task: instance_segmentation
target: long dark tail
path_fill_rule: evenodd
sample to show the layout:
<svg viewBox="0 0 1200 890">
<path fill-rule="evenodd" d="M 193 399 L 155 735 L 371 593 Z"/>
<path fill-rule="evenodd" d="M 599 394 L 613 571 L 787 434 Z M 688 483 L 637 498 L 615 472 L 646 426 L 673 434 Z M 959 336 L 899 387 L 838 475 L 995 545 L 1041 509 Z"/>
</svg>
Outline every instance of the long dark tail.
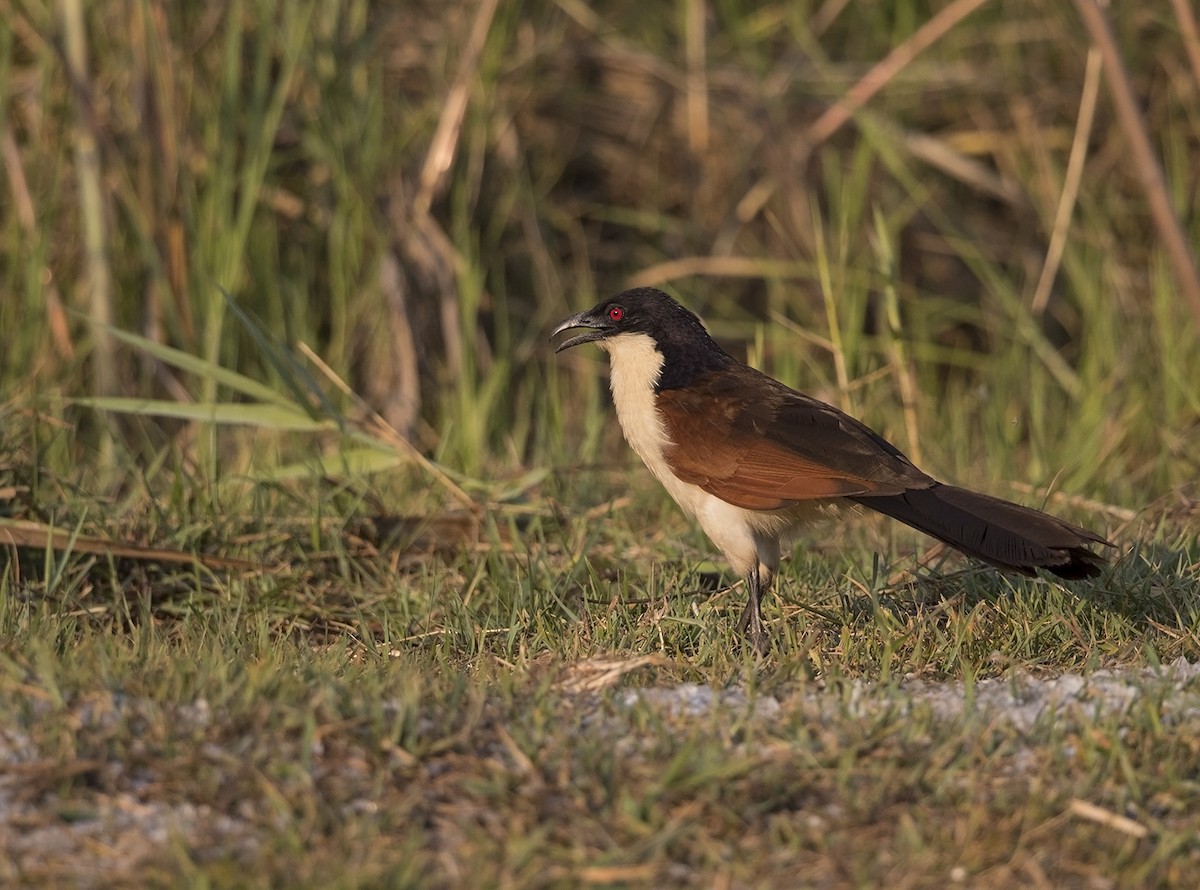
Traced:
<svg viewBox="0 0 1200 890">
<path fill-rule="evenodd" d="M 1066 579 L 1080 579 L 1098 574 L 1106 558 L 1088 549 L 1093 544 L 1114 546 L 1098 535 L 1044 513 L 987 495 L 938 483 L 929 488 L 912 490 L 900 495 L 852 497 L 853 501 L 901 521 L 965 553 L 998 567 L 1033 576 L 1039 567 Z"/>
</svg>

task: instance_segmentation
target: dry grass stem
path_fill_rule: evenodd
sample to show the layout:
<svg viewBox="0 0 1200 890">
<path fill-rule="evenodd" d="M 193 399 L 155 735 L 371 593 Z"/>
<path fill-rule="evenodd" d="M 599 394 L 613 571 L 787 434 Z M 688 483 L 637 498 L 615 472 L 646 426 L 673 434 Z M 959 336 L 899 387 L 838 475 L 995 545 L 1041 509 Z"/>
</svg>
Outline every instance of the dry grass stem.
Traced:
<svg viewBox="0 0 1200 890">
<path fill-rule="evenodd" d="M 1191 245 L 1176 216 L 1158 158 L 1147 133 L 1131 83 L 1107 17 L 1097 0 L 1074 0 L 1081 17 L 1101 56 L 1116 113 L 1131 153 L 1131 161 L 1143 188 L 1146 201 L 1175 276 L 1177 285 L 1190 309 L 1198 332 L 1200 332 L 1200 274 Z"/>
<path fill-rule="evenodd" d="M 1038 316 L 1045 311 L 1068 237 L 1072 212 L 1075 205 L 1081 180 L 1096 107 L 1102 68 L 1101 54 L 1092 47 L 1087 54 L 1084 82 L 1074 136 L 1046 256 L 1031 304 L 1032 311 Z"/>
<path fill-rule="evenodd" d="M 806 140 L 810 150 L 824 142 L 852 118 L 854 114 L 891 81 L 899 72 L 973 12 L 985 4 L 988 0 L 955 0 L 938 12 L 862 77 L 837 103 L 829 108 L 807 129 Z"/>
</svg>

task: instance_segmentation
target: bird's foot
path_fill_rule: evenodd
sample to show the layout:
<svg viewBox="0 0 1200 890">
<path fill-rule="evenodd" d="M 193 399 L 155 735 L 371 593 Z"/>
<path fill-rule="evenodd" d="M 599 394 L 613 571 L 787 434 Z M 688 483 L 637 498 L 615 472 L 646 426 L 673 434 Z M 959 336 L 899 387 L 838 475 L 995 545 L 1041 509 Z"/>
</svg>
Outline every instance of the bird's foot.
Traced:
<svg viewBox="0 0 1200 890">
<path fill-rule="evenodd" d="M 744 609 L 738 623 L 738 631 L 759 656 L 764 656 L 769 653 L 771 646 L 771 641 L 765 627 L 758 601 L 753 598 Z"/>
</svg>

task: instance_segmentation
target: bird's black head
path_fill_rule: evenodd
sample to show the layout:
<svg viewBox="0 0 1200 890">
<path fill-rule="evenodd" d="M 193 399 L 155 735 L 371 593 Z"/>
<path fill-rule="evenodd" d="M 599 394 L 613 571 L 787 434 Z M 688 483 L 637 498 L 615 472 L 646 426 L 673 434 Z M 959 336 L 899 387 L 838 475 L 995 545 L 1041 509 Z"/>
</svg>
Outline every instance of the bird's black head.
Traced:
<svg viewBox="0 0 1200 890">
<path fill-rule="evenodd" d="M 556 352 L 584 343 L 597 342 L 609 350 L 619 346 L 623 335 L 644 335 L 652 340 L 657 351 L 663 355 L 664 365 L 658 388 L 670 388 L 685 383 L 697 374 L 730 360 L 710 336 L 697 316 L 663 292 L 653 288 L 638 288 L 623 292 L 598 304 L 592 308 L 563 320 L 552 333 L 552 338 L 566 331 L 581 328 L 588 329 L 583 333 L 569 338 L 557 346 Z"/>
<path fill-rule="evenodd" d="M 647 334 L 657 342 L 677 327 L 698 331 L 706 337 L 703 327 L 696 317 L 666 294 L 653 288 L 639 288 L 626 291 L 602 302 L 592 308 L 563 320 L 552 333 L 552 337 L 568 330 L 583 328 L 589 329 L 585 333 L 569 338 L 558 345 L 556 352 L 584 343 L 602 341 L 624 334 Z"/>
</svg>

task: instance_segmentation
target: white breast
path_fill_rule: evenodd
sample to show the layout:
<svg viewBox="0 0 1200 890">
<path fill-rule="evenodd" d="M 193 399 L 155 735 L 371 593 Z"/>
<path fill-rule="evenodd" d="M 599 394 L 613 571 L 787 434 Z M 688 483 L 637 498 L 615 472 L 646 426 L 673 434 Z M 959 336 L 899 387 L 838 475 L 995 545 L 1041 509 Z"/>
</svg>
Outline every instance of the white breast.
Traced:
<svg viewBox="0 0 1200 890">
<path fill-rule="evenodd" d="M 620 423 L 626 440 L 655 476 L 670 489 L 670 481 L 676 480 L 663 456 L 669 441 L 655 406 L 655 387 L 661 374 L 664 358 L 648 335 L 627 333 L 599 342 L 611 357 L 610 387 Z M 676 491 L 671 494 L 679 500 Z"/>
<path fill-rule="evenodd" d="M 655 405 L 655 388 L 662 370 L 663 357 L 650 336 L 638 333 L 625 333 L 599 342 L 611 357 L 610 384 L 614 403 L 625 438 L 647 467 L 688 515 L 698 520 L 704 531 L 723 552 L 737 573 L 744 575 L 760 560 L 772 571 L 778 563 L 778 535 L 794 522 L 788 511 L 758 512 L 736 507 L 677 477 L 666 462 L 665 451 L 670 442 Z"/>
</svg>

